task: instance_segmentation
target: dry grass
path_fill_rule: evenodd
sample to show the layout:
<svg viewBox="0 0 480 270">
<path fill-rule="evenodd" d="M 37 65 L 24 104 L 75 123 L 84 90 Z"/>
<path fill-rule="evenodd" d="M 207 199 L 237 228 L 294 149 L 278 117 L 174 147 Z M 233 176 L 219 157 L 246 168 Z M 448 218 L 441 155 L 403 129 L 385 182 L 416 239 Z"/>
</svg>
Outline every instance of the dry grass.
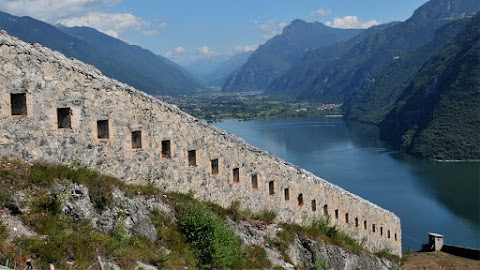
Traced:
<svg viewBox="0 0 480 270">
<path fill-rule="evenodd" d="M 456 270 L 476 270 L 480 269 L 480 260 L 475 260 L 459 257 L 442 252 L 416 252 L 412 253 L 405 253 L 403 260 L 404 261 L 401 269 L 406 270 L 429 269 Z"/>
</svg>

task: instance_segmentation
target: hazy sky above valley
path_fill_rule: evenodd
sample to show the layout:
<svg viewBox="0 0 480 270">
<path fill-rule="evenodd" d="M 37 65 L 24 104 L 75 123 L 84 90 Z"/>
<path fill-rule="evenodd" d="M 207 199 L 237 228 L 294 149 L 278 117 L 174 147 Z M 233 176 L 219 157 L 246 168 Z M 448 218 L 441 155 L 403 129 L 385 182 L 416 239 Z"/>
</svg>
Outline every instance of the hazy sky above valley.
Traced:
<svg viewBox="0 0 480 270">
<path fill-rule="evenodd" d="M 19 16 L 26 15 L 52 24 L 61 23 L 67 26 L 90 26 L 110 35 L 121 39 L 131 44 L 139 45 L 154 52 L 165 56 L 177 62 L 183 63 L 216 57 L 227 57 L 241 51 L 252 50 L 275 35 L 281 33 L 282 28 L 295 19 L 302 19 L 308 21 L 318 21 L 337 28 L 367 28 L 372 25 L 394 21 L 404 21 L 412 15 L 415 9 L 424 4 L 427 0 L 235 0 L 80 0 L 0 0 L 0 10 Z"/>
</svg>

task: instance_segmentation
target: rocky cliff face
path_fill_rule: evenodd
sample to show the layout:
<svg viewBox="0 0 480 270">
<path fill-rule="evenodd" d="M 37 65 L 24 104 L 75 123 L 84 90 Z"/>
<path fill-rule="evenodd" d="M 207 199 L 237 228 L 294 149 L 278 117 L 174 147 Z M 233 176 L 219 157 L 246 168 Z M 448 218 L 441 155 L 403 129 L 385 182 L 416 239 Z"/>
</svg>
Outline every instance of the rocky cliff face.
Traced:
<svg viewBox="0 0 480 270">
<path fill-rule="evenodd" d="M 307 269 L 317 269 L 321 267 L 328 269 L 355 270 L 360 269 L 376 269 L 380 270 L 395 269 L 399 269 L 399 265 L 387 259 L 378 257 L 364 252 L 354 253 L 337 246 L 328 244 L 302 237 L 297 236 L 292 244 L 289 248 L 289 255 L 295 265 L 299 265 Z"/>
</svg>

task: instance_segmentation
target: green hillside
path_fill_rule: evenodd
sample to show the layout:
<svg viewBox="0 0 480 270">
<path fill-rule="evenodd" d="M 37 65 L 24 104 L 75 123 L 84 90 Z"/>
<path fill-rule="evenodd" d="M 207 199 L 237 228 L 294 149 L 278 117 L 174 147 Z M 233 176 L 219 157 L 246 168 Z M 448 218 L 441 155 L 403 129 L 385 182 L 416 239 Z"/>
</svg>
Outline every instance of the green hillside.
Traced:
<svg viewBox="0 0 480 270">
<path fill-rule="evenodd" d="M 451 42 L 425 63 L 417 75 L 398 100 L 395 107 L 380 124 L 382 137 L 387 139 L 404 149 L 414 154 L 437 160 L 451 160 L 480 159 L 480 27 L 480 12 L 472 18 L 467 27 L 454 38 Z"/>
<path fill-rule="evenodd" d="M 343 103 L 347 101 L 352 105 L 361 100 L 354 98 L 363 96 L 375 85 L 377 80 L 384 70 L 395 61 L 398 57 L 402 57 L 406 54 L 415 50 L 431 41 L 437 29 L 449 22 L 476 13 L 480 8 L 477 0 L 430 0 L 415 11 L 411 18 L 402 23 L 394 25 L 384 30 L 368 36 L 342 56 L 338 61 L 323 69 L 322 73 L 318 75 L 312 84 L 301 92 L 298 97 L 302 99 L 312 99 L 328 103 Z"/>
<path fill-rule="evenodd" d="M 424 63 L 432 56 L 452 40 L 452 38 L 465 28 L 469 19 L 456 20 L 438 29 L 435 33 L 433 40 L 414 51 L 398 57 L 389 66 L 384 69 L 376 80 L 375 84 L 366 91 L 354 93 L 349 99 L 344 102 L 346 110 L 345 117 L 348 119 L 358 120 L 377 124 L 384 119 L 386 115 L 393 107 L 396 101 L 415 76 Z"/>
</svg>

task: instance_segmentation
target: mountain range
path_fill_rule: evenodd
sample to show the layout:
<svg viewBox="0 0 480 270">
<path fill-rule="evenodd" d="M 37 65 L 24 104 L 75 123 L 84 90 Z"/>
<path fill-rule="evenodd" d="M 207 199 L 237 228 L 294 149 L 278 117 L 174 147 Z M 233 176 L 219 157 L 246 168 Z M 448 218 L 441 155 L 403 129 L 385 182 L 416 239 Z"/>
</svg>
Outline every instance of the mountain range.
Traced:
<svg viewBox="0 0 480 270">
<path fill-rule="evenodd" d="M 242 91 L 256 91 L 265 89 L 277 78 L 285 73 L 290 67 L 301 59 L 305 53 L 312 49 L 330 46 L 340 41 L 345 41 L 364 31 L 360 29 L 342 29 L 332 28 L 318 22 L 308 23 L 302 20 L 297 19 L 283 29 L 282 34 L 276 36 L 266 42 L 253 52 L 241 69 L 231 75 L 222 87 L 223 91 L 231 92 Z"/>
<path fill-rule="evenodd" d="M 391 25 L 383 30 L 364 35 L 361 41 L 357 42 L 341 56 L 330 63 L 318 72 L 309 74 L 302 78 L 296 78 L 297 82 L 312 81 L 309 85 L 301 84 L 289 86 L 289 97 L 307 100 L 315 100 L 327 103 L 346 103 L 346 108 L 360 101 L 376 83 L 386 68 L 397 60 L 403 58 L 406 54 L 415 50 L 429 42 L 434 38 L 436 30 L 450 21 L 472 15 L 479 10 L 478 0 L 431 0 L 418 8 L 410 18 L 404 22 Z M 304 57 L 299 64 L 309 62 L 308 66 L 322 65 L 323 59 L 311 58 Z M 296 70 L 290 70 L 286 76 L 296 72 Z M 276 89 L 283 89 L 277 84 Z M 274 91 L 268 92 L 275 95 Z"/>
<path fill-rule="evenodd" d="M 480 118 L 479 111 L 480 87 L 477 79 L 480 79 L 477 30 L 480 4 L 477 0 L 431 0 L 418 8 L 410 18 L 404 22 L 395 22 L 370 28 L 346 41 L 342 41 L 326 47 L 310 50 L 297 62 L 263 89 L 265 94 L 289 99 L 341 104 L 346 118 L 376 124 L 380 127 L 382 137 L 396 146 L 414 154 L 436 160 L 461 159 L 480 159 Z"/>
<path fill-rule="evenodd" d="M 253 51 L 247 51 L 245 52 L 240 52 L 234 55 L 227 59 L 222 56 L 211 57 L 204 59 L 193 61 L 187 64 L 181 64 L 184 68 L 192 74 L 196 76 L 200 81 L 208 86 L 217 87 L 221 87 L 232 73 L 235 72 L 245 64 Z"/>
<path fill-rule="evenodd" d="M 38 43 L 69 56 L 93 65 L 106 75 L 133 86 L 153 95 L 170 95 L 174 96 L 190 93 L 202 87 L 201 83 L 192 75 L 176 64 L 166 58 L 157 55 L 138 46 L 131 45 L 102 33 L 92 28 L 84 27 L 77 27 L 69 28 L 60 25 L 57 27 L 29 17 L 17 17 L 0 11 L 0 28 L 5 30 L 10 34 L 14 35 L 27 42 Z"/>
</svg>

